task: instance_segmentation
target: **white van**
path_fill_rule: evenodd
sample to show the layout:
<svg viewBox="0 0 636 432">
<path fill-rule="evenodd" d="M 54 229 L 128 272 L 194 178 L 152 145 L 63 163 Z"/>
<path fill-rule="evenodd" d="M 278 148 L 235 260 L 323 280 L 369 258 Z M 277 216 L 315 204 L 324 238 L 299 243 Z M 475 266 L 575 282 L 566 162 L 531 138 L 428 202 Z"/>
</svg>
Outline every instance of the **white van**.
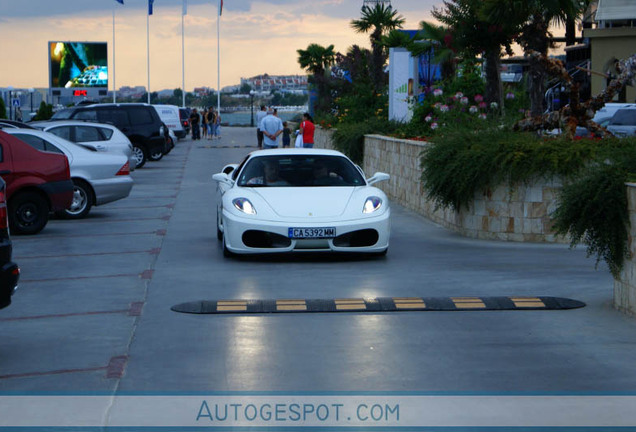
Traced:
<svg viewBox="0 0 636 432">
<path fill-rule="evenodd" d="M 153 105 L 158 113 L 161 120 L 176 136 L 178 138 L 183 138 L 186 136 L 186 132 L 181 122 L 179 114 L 179 107 L 175 105 Z"/>
</svg>

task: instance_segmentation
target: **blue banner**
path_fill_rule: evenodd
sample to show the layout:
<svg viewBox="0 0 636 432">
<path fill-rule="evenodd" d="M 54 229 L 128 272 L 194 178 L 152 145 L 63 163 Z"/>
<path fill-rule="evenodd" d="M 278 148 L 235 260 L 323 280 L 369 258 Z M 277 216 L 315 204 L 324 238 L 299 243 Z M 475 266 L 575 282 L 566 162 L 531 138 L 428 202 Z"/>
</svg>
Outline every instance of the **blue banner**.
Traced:
<svg viewBox="0 0 636 432">
<path fill-rule="evenodd" d="M 148 0 L 148 15 L 152 15 L 153 13 L 153 6 L 154 0 Z"/>
</svg>

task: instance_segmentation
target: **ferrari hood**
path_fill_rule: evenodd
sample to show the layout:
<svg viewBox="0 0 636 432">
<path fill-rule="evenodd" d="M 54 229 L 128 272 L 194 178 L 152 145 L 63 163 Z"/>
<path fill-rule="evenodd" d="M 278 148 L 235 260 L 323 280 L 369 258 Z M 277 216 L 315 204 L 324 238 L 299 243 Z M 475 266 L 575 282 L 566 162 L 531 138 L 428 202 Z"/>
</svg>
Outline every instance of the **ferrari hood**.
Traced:
<svg viewBox="0 0 636 432">
<path fill-rule="evenodd" d="M 335 217 L 343 214 L 350 200 L 355 187 L 278 187 L 276 188 L 254 188 L 255 193 L 268 203 L 272 210 L 281 217 Z"/>
</svg>

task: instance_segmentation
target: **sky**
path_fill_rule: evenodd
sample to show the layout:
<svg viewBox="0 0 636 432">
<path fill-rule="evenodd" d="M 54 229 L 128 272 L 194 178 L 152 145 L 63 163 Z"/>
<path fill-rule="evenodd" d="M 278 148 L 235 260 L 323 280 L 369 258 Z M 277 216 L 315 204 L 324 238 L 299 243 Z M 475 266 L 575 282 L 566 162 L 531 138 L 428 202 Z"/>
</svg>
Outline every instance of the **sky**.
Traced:
<svg viewBox="0 0 636 432">
<path fill-rule="evenodd" d="M 147 0 L 125 0 L 123 6 L 114 0 L 0 0 L 0 87 L 12 86 L 16 88 L 48 87 L 48 41 L 87 41 L 108 43 L 110 74 L 109 90 L 113 88 L 113 10 L 115 14 L 115 86 L 147 86 Z M 298 64 L 296 50 L 305 48 L 311 43 L 335 46 L 336 51 L 344 52 L 353 44 L 369 47 L 368 35 L 355 33 L 349 24 L 351 20 L 359 18 L 363 0 L 225 0 L 220 25 L 221 87 L 239 84 L 241 79 L 261 74 L 305 74 Z M 183 0 L 154 0 L 154 13 L 149 18 L 150 70 L 150 91 L 182 88 L 182 18 Z M 217 0 L 188 0 L 185 18 L 185 87 L 187 91 L 203 86 L 217 88 Z M 392 6 L 405 20 L 404 29 L 416 29 L 422 20 L 431 20 L 432 7 L 441 5 L 441 0 L 392 0 Z"/>
</svg>

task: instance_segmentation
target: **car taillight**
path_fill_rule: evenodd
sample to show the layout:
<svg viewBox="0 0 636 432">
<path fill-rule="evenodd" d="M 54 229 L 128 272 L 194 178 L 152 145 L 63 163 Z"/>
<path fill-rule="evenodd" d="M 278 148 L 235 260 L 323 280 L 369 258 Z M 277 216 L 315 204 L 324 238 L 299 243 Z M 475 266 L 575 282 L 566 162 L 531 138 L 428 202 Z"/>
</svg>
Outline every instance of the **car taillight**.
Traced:
<svg viewBox="0 0 636 432">
<path fill-rule="evenodd" d="M 183 122 L 183 126 L 186 127 L 187 127 L 189 123 L 187 122 L 189 121 L 185 120 Z"/>
<path fill-rule="evenodd" d="M 116 176 L 123 175 L 129 175 L 130 173 L 130 167 L 129 162 L 126 162 L 120 169 L 116 174 Z"/>
<path fill-rule="evenodd" d="M 8 214 L 6 200 L 6 194 L 4 189 L 3 189 L 1 190 L 0 191 L 0 229 L 7 229 L 8 227 Z"/>
</svg>

